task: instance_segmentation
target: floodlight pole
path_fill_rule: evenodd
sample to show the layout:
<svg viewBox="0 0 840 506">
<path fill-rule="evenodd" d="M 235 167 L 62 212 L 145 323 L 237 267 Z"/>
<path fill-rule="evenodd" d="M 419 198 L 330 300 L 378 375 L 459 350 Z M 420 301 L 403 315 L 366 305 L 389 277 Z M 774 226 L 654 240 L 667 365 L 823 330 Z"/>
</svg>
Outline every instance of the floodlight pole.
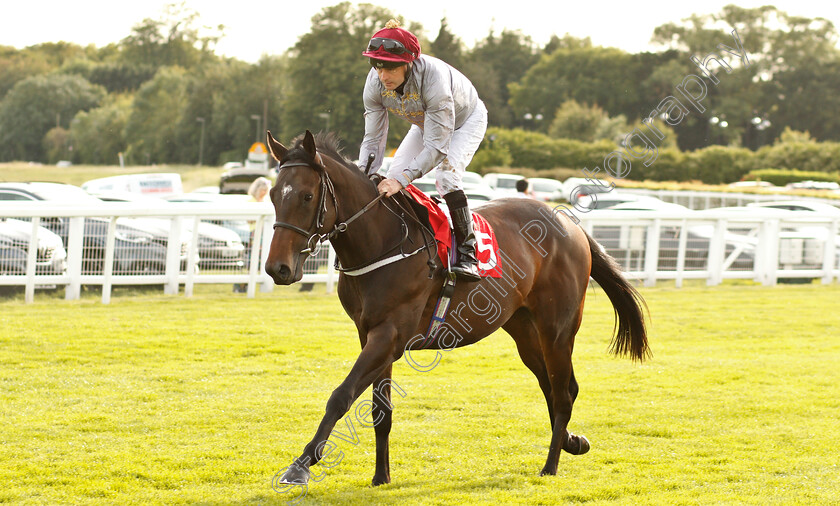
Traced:
<svg viewBox="0 0 840 506">
<path fill-rule="evenodd" d="M 200 137 L 199 156 L 199 160 L 198 165 L 201 166 L 203 165 L 203 150 L 204 146 L 205 124 L 205 118 L 201 117 L 196 117 L 197 122 L 201 123 Z"/>
</svg>

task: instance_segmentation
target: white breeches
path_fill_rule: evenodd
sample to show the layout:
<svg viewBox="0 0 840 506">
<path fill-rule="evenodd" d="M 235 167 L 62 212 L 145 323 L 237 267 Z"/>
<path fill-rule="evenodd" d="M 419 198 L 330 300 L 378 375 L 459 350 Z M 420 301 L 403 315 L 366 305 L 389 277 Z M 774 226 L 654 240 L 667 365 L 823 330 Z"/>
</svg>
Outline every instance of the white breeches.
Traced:
<svg viewBox="0 0 840 506">
<path fill-rule="evenodd" d="M 478 105 L 462 126 L 453 132 L 448 153 L 442 162 L 432 169 L 435 173 L 437 191 L 442 196 L 454 191 L 463 189 L 461 183 L 463 174 L 483 139 L 487 128 L 487 110 L 483 103 L 479 100 Z M 424 147 L 423 140 L 423 130 L 416 125 L 412 125 L 409 131 L 395 152 L 394 158 L 389 168 L 388 177 L 393 177 L 401 173 L 416 156 L 421 153 Z"/>
</svg>

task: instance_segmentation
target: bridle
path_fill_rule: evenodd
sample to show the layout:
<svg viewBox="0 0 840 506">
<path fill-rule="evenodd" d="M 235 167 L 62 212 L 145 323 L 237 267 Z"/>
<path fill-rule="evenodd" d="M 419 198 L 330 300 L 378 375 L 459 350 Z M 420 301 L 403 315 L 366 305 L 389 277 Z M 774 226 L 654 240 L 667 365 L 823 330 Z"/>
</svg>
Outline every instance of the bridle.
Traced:
<svg viewBox="0 0 840 506">
<path fill-rule="evenodd" d="M 327 209 L 327 193 L 331 197 L 334 208 L 338 210 L 338 205 L 333 184 L 323 165 L 322 159 L 319 153 L 315 153 L 315 166 L 307 162 L 297 161 L 287 162 L 281 165 L 278 170 L 296 167 L 307 167 L 316 171 L 320 178 L 320 191 L 317 212 L 308 231 L 294 224 L 276 220 L 273 225 L 273 229 L 284 228 L 291 230 L 307 238 L 307 248 L 301 251 L 301 254 L 315 255 L 319 250 L 321 244 L 335 235 L 346 230 L 347 222 L 337 224 L 331 232 L 321 235 L 317 231 L 323 228 Z"/>
<path fill-rule="evenodd" d="M 302 161 L 290 161 L 282 164 L 278 170 L 296 167 L 307 167 L 316 171 L 320 178 L 320 192 L 317 212 L 308 231 L 296 225 L 277 220 L 273 224 L 274 229 L 285 228 L 293 231 L 307 238 L 307 247 L 299 252 L 308 256 L 317 254 L 322 244 L 347 230 L 348 225 L 360 217 L 377 204 L 386 194 L 380 193 L 360 210 L 346 220 L 335 225 L 328 233 L 317 232 L 324 227 L 324 222 L 327 211 L 327 194 L 329 194 L 336 212 L 339 208 L 334 186 L 324 165 L 320 153 L 316 153 L 313 164 Z M 360 267 L 352 269 L 337 269 L 349 275 L 358 275 L 366 273 L 388 264 L 414 255 L 425 249 L 429 249 L 428 243 L 424 240 L 424 245 L 413 252 L 398 254 L 387 258 L 383 257 L 403 244 L 408 238 L 408 227 L 404 219 L 401 219 L 403 232 L 400 242 L 380 257 Z M 390 212 L 397 214 L 387 206 L 386 207 Z M 421 226 L 425 234 L 427 230 Z M 436 244 L 432 238 L 432 245 Z"/>
</svg>

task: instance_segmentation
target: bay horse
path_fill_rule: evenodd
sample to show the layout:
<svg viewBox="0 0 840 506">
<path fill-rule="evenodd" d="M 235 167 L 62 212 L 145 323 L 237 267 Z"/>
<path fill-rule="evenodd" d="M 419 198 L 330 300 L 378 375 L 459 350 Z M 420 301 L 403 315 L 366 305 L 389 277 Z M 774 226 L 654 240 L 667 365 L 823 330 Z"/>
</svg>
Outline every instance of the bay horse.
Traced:
<svg viewBox="0 0 840 506">
<path fill-rule="evenodd" d="M 305 485 L 310 480 L 310 466 L 320 461 L 332 430 L 366 389 L 374 384 L 372 407 L 367 411 L 375 422 L 376 460 L 372 485 L 390 483 L 389 434 L 392 423 L 391 383 L 392 363 L 418 349 L 449 349 L 473 344 L 502 327 L 513 338 L 523 363 L 535 374 L 546 401 L 552 430 L 547 459 L 540 475 L 556 475 L 561 449 L 578 456 L 591 448 L 587 438 L 570 433 L 567 428 L 579 388 L 571 362 L 575 336 L 581 323 L 585 296 L 590 277 L 604 290 L 613 306 L 616 320 L 610 352 L 641 361 L 649 354 L 645 321 L 645 300 L 625 278 L 616 262 L 569 217 L 534 199 L 514 198 L 492 200 L 476 210 L 494 229 L 499 247 L 503 277 L 456 283 L 446 323 L 447 337 L 428 342 L 424 337 L 446 276 L 423 218 L 423 208 L 416 208 L 404 191 L 386 199 L 359 167 L 343 159 L 335 135 L 318 134 L 318 140 L 308 131 L 288 149 L 267 132 L 267 144 L 281 168 L 269 195 L 277 216 L 264 271 L 279 285 L 288 285 L 301 280 L 303 263 L 320 241 L 330 241 L 345 272 L 340 273 L 337 292 L 342 306 L 356 325 L 362 350 L 346 378 L 330 395 L 322 421 L 303 452 L 278 480 L 285 485 Z"/>
</svg>

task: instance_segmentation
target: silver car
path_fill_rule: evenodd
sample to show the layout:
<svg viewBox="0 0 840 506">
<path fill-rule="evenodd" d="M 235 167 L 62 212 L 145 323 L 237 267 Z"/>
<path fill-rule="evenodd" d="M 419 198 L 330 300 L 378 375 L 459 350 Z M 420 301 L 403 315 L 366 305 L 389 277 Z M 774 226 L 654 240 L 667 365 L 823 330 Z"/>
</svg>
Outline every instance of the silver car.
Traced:
<svg viewBox="0 0 840 506">
<path fill-rule="evenodd" d="M 0 218 L 0 274 L 20 275 L 26 273 L 29 246 L 32 233 L 32 224 L 25 221 L 8 218 Z M 45 275 L 60 275 L 65 273 L 67 266 L 67 254 L 62 241 L 58 235 L 43 227 L 39 227 L 37 234 L 37 248 L 35 273 Z"/>
</svg>

